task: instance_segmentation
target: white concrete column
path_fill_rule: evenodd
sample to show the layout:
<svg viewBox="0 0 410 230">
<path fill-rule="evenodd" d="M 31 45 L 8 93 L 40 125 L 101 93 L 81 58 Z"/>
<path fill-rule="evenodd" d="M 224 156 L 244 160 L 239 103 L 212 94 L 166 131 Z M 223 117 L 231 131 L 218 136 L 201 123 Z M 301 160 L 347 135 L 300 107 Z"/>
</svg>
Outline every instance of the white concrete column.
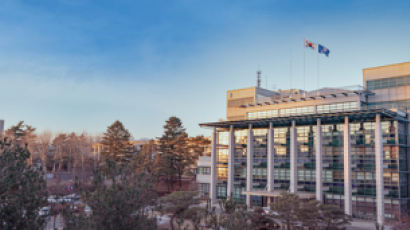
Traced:
<svg viewBox="0 0 410 230">
<path fill-rule="evenodd" d="M 322 135 L 321 120 L 317 119 L 316 133 L 316 137 L 315 150 L 316 150 L 315 159 L 316 165 L 315 163 L 316 183 L 316 200 L 317 200 L 321 202 L 323 201 L 323 191 L 322 172 L 323 168 L 322 167 L 323 160 L 322 155 Z"/>
<path fill-rule="evenodd" d="M 232 124 L 230 127 L 229 135 L 228 150 L 228 170 L 227 189 L 227 197 L 230 197 L 234 190 L 234 165 L 235 159 L 234 161 L 235 151 L 235 141 L 234 128 Z"/>
<path fill-rule="evenodd" d="M 352 215 L 352 180 L 351 159 L 351 153 L 350 134 L 349 119 L 346 115 L 344 125 L 344 202 L 345 214 L 350 215 Z"/>
<path fill-rule="evenodd" d="M 291 193 L 296 193 L 297 189 L 297 134 L 295 121 L 292 121 L 292 124 L 290 128 L 290 185 L 289 189 Z"/>
<path fill-rule="evenodd" d="M 273 192 L 274 188 L 274 132 L 272 122 L 270 122 L 269 125 L 269 127 L 267 139 L 267 191 L 269 192 Z"/>
<path fill-rule="evenodd" d="M 379 226 L 383 226 L 384 222 L 384 193 L 383 162 L 383 140 L 380 114 L 376 114 L 375 133 L 375 165 L 376 173 L 375 171 L 376 181 L 376 202 L 377 218 L 377 222 Z"/>
<path fill-rule="evenodd" d="M 213 129 L 211 140 L 211 175 L 210 194 L 211 204 L 216 204 L 217 202 L 217 194 L 216 190 L 217 178 L 217 166 L 216 168 L 217 162 L 217 131 L 215 126 Z"/>
<path fill-rule="evenodd" d="M 247 171 L 246 190 L 249 191 L 249 192 L 253 190 L 253 176 L 254 148 L 254 136 L 252 126 L 252 124 L 249 124 L 247 142 Z M 251 205 L 251 195 L 247 194 L 246 197 L 246 204 L 250 209 Z"/>
</svg>

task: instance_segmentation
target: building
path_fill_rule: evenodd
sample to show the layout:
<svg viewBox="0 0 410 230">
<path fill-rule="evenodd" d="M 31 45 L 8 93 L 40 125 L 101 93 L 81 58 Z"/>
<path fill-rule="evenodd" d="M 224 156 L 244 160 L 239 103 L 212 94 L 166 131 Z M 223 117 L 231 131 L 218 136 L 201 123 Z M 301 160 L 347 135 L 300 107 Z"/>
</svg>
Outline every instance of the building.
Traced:
<svg viewBox="0 0 410 230">
<path fill-rule="evenodd" d="M 206 200 L 210 198 L 209 196 L 211 180 L 211 157 L 209 156 L 200 156 L 197 162 L 196 175 L 197 190 L 201 198 Z"/>
<path fill-rule="evenodd" d="M 4 120 L 0 120 L 0 135 L 1 137 L 4 133 Z"/>
<path fill-rule="evenodd" d="M 410 62 L 399 64 L 363 69 L 364 87 L 324 88 L 309 92 L 300 90 L 272 91 L 256 87 L 227 91 L 227 121 L 203 123 L 199 126 L 212 128 L 211 165 L 211 177 L 210 196 L 213 203 L 229 196 L 250 206 L 265 206 L 274 201 L 281 191 L 288 191 L 307 199 L 316 199 L 327 204 L 334 204 L 345 210 L 345 213 L 357 218 L 375 220 L 382 225 L 386 219 L 392 219 L 409 212 L 410 208 L 409 197 L 410 186 L 409 171 L 410 160 L 409 151 L 410 138 L 409 116 L 407 108 L 410 104 Z"/>
</svg>

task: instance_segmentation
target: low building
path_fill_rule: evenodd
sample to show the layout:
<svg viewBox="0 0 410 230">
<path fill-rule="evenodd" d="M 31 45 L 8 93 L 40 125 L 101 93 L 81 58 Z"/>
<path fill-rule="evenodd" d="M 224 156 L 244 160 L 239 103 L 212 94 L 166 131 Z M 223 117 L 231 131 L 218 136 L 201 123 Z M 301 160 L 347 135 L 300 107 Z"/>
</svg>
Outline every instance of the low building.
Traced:
<svg viewBox="0 0 410 230">
<path fill-rule="evenodd" d="M 265 206 L 272 202 L 283 191 L 294 193 L 305 199 L 316 199 L 324 203 L 337 205 L 354 218 L 376 220 L 380 224 L 384 224 L 385 219 L 396 219 L 402 214 L 408 214 L 410 209 L 410 176 L 409 172 L 410 158 L 409 154 L 410 134 L 408 107 L 410 103 L 410 62 L 399 64 L 363 69 L 364 87 L 323 88 L 309 92 L 295 89 L 284 91 L 273 91 L 255 87 L 227 91 L 227 120 L 200 124 L 201 127 L 212 128 L 210 199 L 214 203 L 229 196 L 250 206 Z"/>
<path fill-rule="evenodd" d="M 196 175 L 196 180 L 197 184 L 198 192 L 200 196 L 203 200 L 209 199 L 210 186 L 211 180 L 211 157 L 209 156 L 200 156 L 197 162 Z"/>
<path fill-rule="evenodd" d="M 0 136 L 4 135 L 4 120 L 0 120 Z"/>
</svg>

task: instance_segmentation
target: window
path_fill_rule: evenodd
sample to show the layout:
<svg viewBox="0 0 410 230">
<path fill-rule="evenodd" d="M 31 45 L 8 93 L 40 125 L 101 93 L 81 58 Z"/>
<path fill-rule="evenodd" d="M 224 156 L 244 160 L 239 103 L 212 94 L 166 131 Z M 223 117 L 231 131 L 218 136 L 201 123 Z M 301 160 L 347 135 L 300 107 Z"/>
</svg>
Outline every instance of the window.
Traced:
<svg viewBox="0 0 410 230">
<path fill-rule="evenodd" d="M 366 82 L 367 88 L 368 90 L 372 90 L 379 89 L 395 87 L 404 86 L 410 85 L 410 76 L 402 76 L 400 77 L 386 78 L 384 79 L 370 80 Z"/>
<path fill-rule="evenodd" d="M 209 196 L 210 186 L 210 184 L 208 183 L 199 183 L 198 186 L 198 191 L 201 197 L 202 196 Z"/>
<path fill-rule="evenodd" d="M 328 113 L 344 111 L 348 111 L 355 110 L 359 109 L 359 103 L 357 102 L 341 102 L 343 103 L 339 103 L 324 105 L 318 105 L 317 108 L 317 113 Z"/>
<path fill-rule="evenodd" d="M 277 117 L 278 115 L 278 110 L 269 110 L 265 111 L 251 112 L 250 111 L 247 115 L 247 118 L 250 119 L 259 119 L 264 118 Z"/>
<path fill-rule="evenodd" d="M 211 171 L 211 168 L 209 167 L 198 167 L 197 170 L 197 175 L 210 175 Z"/>
</svg>

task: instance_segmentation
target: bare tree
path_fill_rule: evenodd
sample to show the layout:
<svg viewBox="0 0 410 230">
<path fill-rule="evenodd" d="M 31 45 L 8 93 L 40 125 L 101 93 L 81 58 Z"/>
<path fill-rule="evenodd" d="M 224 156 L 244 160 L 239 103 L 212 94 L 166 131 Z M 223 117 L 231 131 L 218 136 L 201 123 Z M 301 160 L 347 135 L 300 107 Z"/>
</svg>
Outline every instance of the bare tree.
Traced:
<svg viewBox="0 0 410 230">
<path fill-rule="evenodd" d="M 47 154 L 49 150 L 51 144 L 52 136 L 52 132 L 48 130 L 45 130 L 36 136 L 36 141 L 34 145 L 35 151 L 36 152 L 39 154 L 39 159 L 40 157 L 43 166 L 43 170 L 46 171 L 47 167 L 46 168 L 47 162 Z"/>
</svg>

